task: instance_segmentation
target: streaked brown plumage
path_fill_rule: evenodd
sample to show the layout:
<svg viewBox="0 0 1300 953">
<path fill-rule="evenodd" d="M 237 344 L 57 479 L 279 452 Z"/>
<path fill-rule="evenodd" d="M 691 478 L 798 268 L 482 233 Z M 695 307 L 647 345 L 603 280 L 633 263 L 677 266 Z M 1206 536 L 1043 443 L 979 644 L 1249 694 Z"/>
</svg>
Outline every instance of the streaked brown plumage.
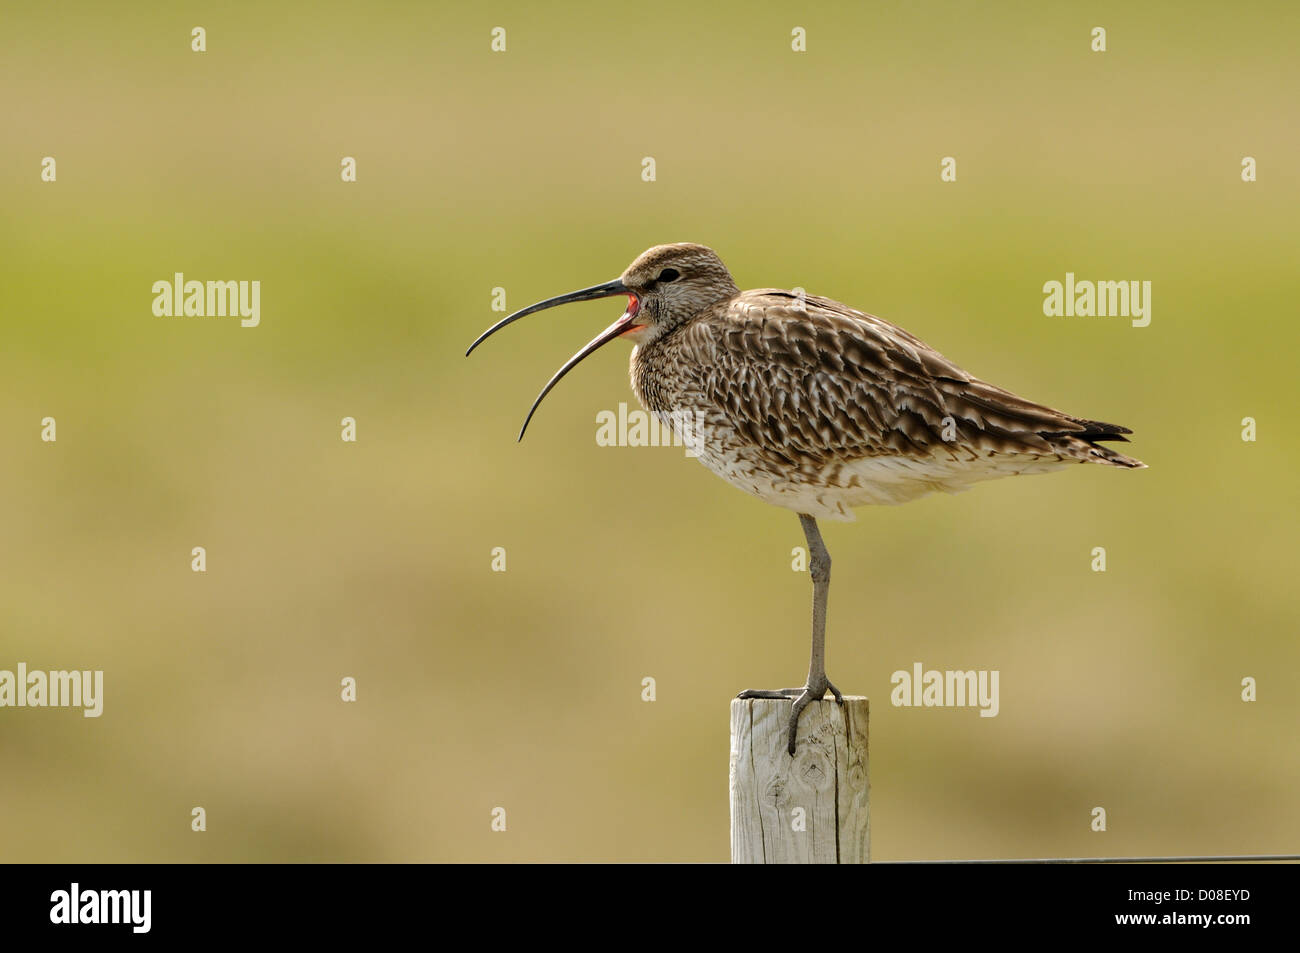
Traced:
<svg viewBox="0 0 1300 953">
<path fill-rule="evenodd" d="M 528 417 L 558 380 L 587 355 L 617 336 L 636 341 L 631 360 L 631 383 L 642 405 L 678 430 L 708 468 L 753 496 L 798 512 L 811 549 L 814 586 L 813 655 L 806 687 L 741 694 L 751 697 L 793 697 L 789 745 L 793 754 L 798 713 L 808 702 L 832 690 L 824 669 L 824 615 L 830 563 L 814 519 L 853 519 L 853 506 L 902 503 L 935 491 L 957 492 L 985 479 L 1051 471 L 1073 463 L 1099 463 L 1128 469 L 1146 465 L 1100 444 L 1126 441 L 1127 428 L 1062 413 L 975 378 L 902 328 L 833 300 L 775 289 L 740 291 L 718 256 L 706 246 L 682 242 L 646 250 L 617 280 L 537 304 L 500 321 L 473 344 L 522 316 L 559 304 L 627 293 L 629 310 L 560 369 L 539 395 Z"/>
<path fill-rule="evenodd" d="M 694 443 L 705 465 L 734 484 L 771 503 L 821 518 L 853 519 L 852 506 L 904 502 L 936 490 L 960 491 L 983 479 L 1056 469 L 1076 461 L 1137 468 L 1143 464 L 1097 443 L 1125 439 L 1128 429 L 1057 412 L 975 378 L 909 333 L 888 322 L 829 299 L 771 288 L 721 295 L 671 330 L 638 345 L 631 358 L 632 387 L 647 410 L 689 422 L 701 413 L 703 430 Z M 700 246 L 660 246 L 642 255 L 623 278 L 661 270 L 684 254 L 717 257 Z"/>
</svg>

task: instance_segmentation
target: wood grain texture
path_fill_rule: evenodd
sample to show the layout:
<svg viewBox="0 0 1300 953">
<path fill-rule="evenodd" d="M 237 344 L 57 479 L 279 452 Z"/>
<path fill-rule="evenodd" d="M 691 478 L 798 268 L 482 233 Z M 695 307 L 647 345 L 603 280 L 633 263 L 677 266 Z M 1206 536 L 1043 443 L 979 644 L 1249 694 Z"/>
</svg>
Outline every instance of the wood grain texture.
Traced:
<svg viewBox="0 0 1300 953">
<path fill-rule="evenodd" d="M 800 717 L 796 755 L 792 758 L 786 753 L 790 701 L 777 699 L 732 699 L 731 707 L 730 805 L 732 863 L 864 863 L 869 861 L 868 699 L 846 695 L 842 708 L 831 699 L 811 703 Z"/>
</svg>

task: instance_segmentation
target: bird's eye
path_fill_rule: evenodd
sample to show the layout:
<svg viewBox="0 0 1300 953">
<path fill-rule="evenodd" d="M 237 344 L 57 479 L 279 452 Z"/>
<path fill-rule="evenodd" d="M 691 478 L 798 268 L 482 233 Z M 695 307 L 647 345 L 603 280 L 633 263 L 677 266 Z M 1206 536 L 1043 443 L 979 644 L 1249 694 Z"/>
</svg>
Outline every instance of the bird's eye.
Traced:
<svg viewBox="0 0 1300 953">
<path fill-rule="evenodd" d="M 657 280 L 661 282 L 670 282 L 677 279 L 680 275 L 678 270 L 671 268 L 665 268 L 659 275 Z"/>
</svg>

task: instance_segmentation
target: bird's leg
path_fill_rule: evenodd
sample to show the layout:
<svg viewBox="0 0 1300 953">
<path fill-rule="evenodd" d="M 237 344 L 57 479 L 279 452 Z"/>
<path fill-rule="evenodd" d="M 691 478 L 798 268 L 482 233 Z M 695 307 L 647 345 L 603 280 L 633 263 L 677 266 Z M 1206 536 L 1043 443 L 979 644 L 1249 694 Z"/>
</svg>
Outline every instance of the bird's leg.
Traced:
<svg viewBox="0 0 1300 953">
<path fill-rule="evenodd" d="M 821 699 L 829 689 L 839 704 L 843 704 L 842 694 L 828 679 L 825 668 L 825 626 L 831 567 L 831 559 L 814 518 L 801 513 L 799 517 L 809 548 L 809 568 L 813 584 L 812 638 L 809 672 L 805 689 L 793 702 L 789 725 L 788 751 L 793 756 L 795 751 L 798 719 L 801 712 L 810 702 Z"/>
<path fill-rule="evenodd" d="M 806 687 L 816 700 L 822 698 L 827 690 L 831 691 L 838 703 L 843 703 L 842 694 L 827 679 L 825 667 L 825 629 L 829 586 L 831 571 L 831 558 L 825 546 L 814 518 L 800 513 L 800 520 L 810 551 L 810 573 L 813 585 L 812 641 L 809 674 Z"/>
<path fill-rule="evenodd" d="M 829 689 L 838 703 L 843 704 L 842 693 L 828 680 L 825 669 L 825 624 L 831 565 L 831 561 L 814 518 L 800 513 L 799 518 L 809 547 L 810 561 L 809 568 L 813 584 L 812 646 L 807 684 L 801 688 L 783 689 L 770 691 L 750 690 L 740 693 L 739 698 L 793 698 L 793 705 L 789 722 L 788 751 L 793 757 L 795 752 L 798 718 L 803 709 L 813 700 L 820 700 Z"/>
</svg>

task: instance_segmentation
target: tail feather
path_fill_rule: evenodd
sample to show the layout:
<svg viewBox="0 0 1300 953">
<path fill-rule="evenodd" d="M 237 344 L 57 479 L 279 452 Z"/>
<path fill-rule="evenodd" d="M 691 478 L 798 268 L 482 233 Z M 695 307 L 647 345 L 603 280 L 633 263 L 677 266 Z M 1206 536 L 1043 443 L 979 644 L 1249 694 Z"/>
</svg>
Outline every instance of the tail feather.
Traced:
<svg viewBox="0 0 1300 953">
<path fill-rule="evenodd" d="M 1093 462 L 1126 468 L 1146 468 L 1146 463 L 1099 444 L 1103 442 L 1129 442 L 1125 435 L 1133 432 L 1129 429 L 1121 426 L 1098 421 L 1075 419 L 1084 429 L 1067 432 L 1041 432 L 1041 436 L 1053 444 L 1086 462 Z"/>
</svg>

